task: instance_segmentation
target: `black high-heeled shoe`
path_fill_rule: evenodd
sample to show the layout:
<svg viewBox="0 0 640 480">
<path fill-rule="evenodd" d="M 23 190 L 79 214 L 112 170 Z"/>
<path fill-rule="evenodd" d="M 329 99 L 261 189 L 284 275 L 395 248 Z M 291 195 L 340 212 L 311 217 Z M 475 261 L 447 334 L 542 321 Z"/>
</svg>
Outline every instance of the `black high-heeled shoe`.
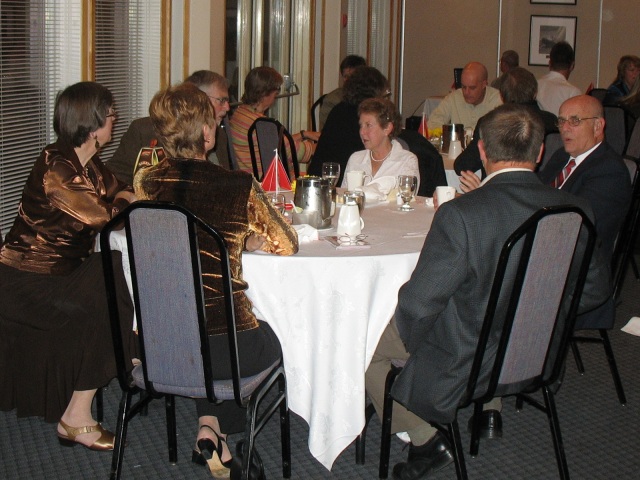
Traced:
<svg viewBox="0 0 640 480">
<path fill-rule="evenodd" d="M 233 464 L 233 458 L 225 462 L 221 461 L 223 453 L 223 443 L 226 444 L 226 440 L 220 437 L 220 435 L 207 425 L 203 425 L 202 427 L 210 428 L 216 437 L 217 445 L 210 439 L 202 439 L 197 442 L 197 448 L 192 451 L 192 461 L 200 465 L 207 465 L 213 478 L 218 479 L 226 479 L 230 478 L 230 470 Z"/>
</svg>

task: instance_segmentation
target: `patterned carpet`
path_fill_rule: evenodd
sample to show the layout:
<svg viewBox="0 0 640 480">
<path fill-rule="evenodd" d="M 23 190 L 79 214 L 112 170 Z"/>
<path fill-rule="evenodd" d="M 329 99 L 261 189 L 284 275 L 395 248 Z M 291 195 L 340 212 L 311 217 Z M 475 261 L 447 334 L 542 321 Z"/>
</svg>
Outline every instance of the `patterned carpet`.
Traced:
<svg viewBox="0 0 640 480">
<path fill-rule="evenodd" d="M 634 315 L 640 314 L 640 283 L 629 275 L 621 298 L 616 327 L 610 334 L 628 401 L 625 407 L 618 403 L 602 347 L 598 345 L 585 345 L 580 348 L 587 373 L 581 376 L 577 373 L 573 359 L 569 358 L 564 384 L 556 398 L 570 472 L 573 479 L 634 479 L 640 475 L 640 379 L 640 338 L 621 332 L 620 328 Z M 62 448 L 56 440 L 55 426 L 34 418 L 17 419 L 14 412 L 0 412 L 0 479 L 81 479 L 108 478 L 111 454 L 92 452 L 82 448 Z M 514 400 L 507 399 L 503 408 L 504 435 L 502 439 L 482 442 L 477 459 L 466 456 L 469 477 L 473 479 L 525 479 L 530 480 L 559 478 L 547 421 L 543 414 L 526 405 L 522 412 L 515 412 Z M 178 448 L 178 463 L 172 466 L 168 461 L 163 401 L 152 402 L 147 417 L 137 418 L 130 423 L 124 462 L 123 479 L 163 479 L 210 478 L 206 470 L 190 462 L 196 430 L 196 415 L 193 401 L 177 398 Z M 356 465 L 353 445 L 347 448 L 337 460 L 330 473 L 310 456 L 306 442 L 309 428 L 300 417 L 292 414 L 292 479 L 376 479 L 381 422 L 376 417 L 372 419 L 367 436 L 367 460 L 365 465 Z M 272 420 L 256 442 L 269 479 L 281 478 L 279 430 L 276 418 Z M 120 390 L 114 381 L 105 392 L 105 427 L 114 428 Z M 403 442 L 394 437 L 392 442 L 391 465 L 404 460 Z M 429 478 L 452 479 L 457 478 L 452 464 Z M 460 424 L 464 426 L 471 412 L 462 410 L 459 415 Z M 463 443 L 468 446 L 468 435 L 463 431 Z M 237 440 L 236 436 L 230 439 L 231 446 Z"/>
</svg>

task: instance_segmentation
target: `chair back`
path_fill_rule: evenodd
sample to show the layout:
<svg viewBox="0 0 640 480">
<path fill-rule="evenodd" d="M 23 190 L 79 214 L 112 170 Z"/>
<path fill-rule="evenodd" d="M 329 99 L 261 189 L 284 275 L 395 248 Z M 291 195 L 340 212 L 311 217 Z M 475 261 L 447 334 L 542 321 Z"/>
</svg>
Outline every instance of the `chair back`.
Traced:
<svg viewBox="0 0 640 480">
<path fill-rule="evenodd" d="M 640 159 L 626 155 L 624 161 L 629 171 L 631 180 L 632 190 L 632 196 L 627 213 L 616 238 L 612 255 L 611 269 L 613 282 L 613 299 L 617 300 L 621 292 L 624 279 L 629 261 L 632 255 L 636 240 L 640 215 L 640 181 L 638 181 L 640 174 Z"/>
<path fill-rule="evenodd" d="M 593 88 L 589 93 L 589 95 L 596 98 L 602 103 L 607 95 L 607 89 L 605 88 Z"/>
<path fill-rule="evenodd" d="M 316 110 L 321 107 L 324 100 L 327 94 L 323 94 L 313 103 L 310 111 L 311 117 L 311 121 L 312 131 L 318 131 L 319 121 L 319 111 L 316 116 Z"/>
<path fill-rule="evenodd" d="M 634 125 L 628 142 L 626 152 L 625 150 L 625 155 L 627 158 L 636 159 L 636 160 L 640 159 L 640 121 L 636 121 Z"/>
<path fill-rule="evenodd" d="M 447 181 L 446 174 L 442 157 L 435 147 L 422 135 L 415 131 L 405 129 L 399 135 L 396 140 L 402 145 L 405 150 L 408 150 L 415 154 L 418 160 L 420 179 L 417 195 L 428 197 L 433 196 L 436 186 L 447 186 Z"/>
<path fill-rule="evenodd" d="M 626 123 L 627 113 L 622 107 L 616 106 L 604 106 L 605 128 L 605 135 L 607 143 L 612 147 L 614 151 L 620 155 L 623 155 L 626 147 L 627 139 L 627 130 Z"/>
<path fill-rule="evenodd" d="M 465 396 L 461 406 L 477 401 L 485 402 L 494 397 L 517 393 L 525 389 L 533 390 L 552 383 L 558 378 L 579 303 L 596 239 L 594 226 L 579 208 L 571 206 L 545 208 L 537 212 L 509 237 L 501 252 Z"/>
<path fill-rule="evenodd" d="M 262 117 L 255 120 L 248 131 L 248 141 L 251 158 L 254 177 L 260 182 L 268 169 L 274 157 L 275 151 L 277 149 L 284 168 L 290 181 L 298 178 L 300 173 L 296 150 L 295 143 L 291 135 L 281 123 L 274 119 L 266 117 Z M 257 150 L 254 142 L 254 135 L 257 142 Z"/>
<path fill-rule="evenodd" d="M 167 393 L 188 396 L 197 396 L 192 392 L 205 390 L 209 401 L 216 401 L 213 389 L 210 354 L 206 323 L 205 304 L 198 243 L 198 235 L 207 235 L 214 239 L 220 263 L 220 290 L 224 296 L 230 344 L 232 371 L 234 375 L 234 387 L 239 391 L 239 377 L 235 331 L 235 321 L 228 253 L 224 239 L 218 232 L 186 209 L 167 202 L 136 202 L 122 212 L 104 227 L 100 238 L 113 334 L 117 357 L 119 380 L 124 391 L 130 388 L 125 367 L 127 360 L 122 349 L 116 297 L 123 292 L 116 292 L 112 264 L 110 240 L 113 231 L 124 226 L 129 259 L 139 338 L 145 390 L 155 396 Z"/>
<path fill-rule="evenodd" d="M 228 115 L 223 118 L 221 127 L 224 131 L 224 133 L 227 137 L 227 150 L 229 161 L 229 165 L 231 170 L 238 170 L 239 168 L 237 159 L 234 147 L 233 148 L 233 143 L 229 137 L 229 133 L 230 131 Z"/>
<path fill-rule="evenodd" d="M 544 141 L 544 148 L 543 157 L 540 164 L 538 168 L 541 170 L 546 165 L 553 154 L 559 149 L 563 147 L 562 139 L 560 133 L 546 133 Z"/>
</svg>

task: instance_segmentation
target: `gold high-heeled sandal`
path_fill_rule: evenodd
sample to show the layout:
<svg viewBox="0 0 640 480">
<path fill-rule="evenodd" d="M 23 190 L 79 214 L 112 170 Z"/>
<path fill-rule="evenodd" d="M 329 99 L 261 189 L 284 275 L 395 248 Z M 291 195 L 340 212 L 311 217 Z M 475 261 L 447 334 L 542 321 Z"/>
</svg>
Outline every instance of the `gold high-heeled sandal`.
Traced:
<svg viewBox="0 0 640 480">
<path fill-rule="evenodd" d="M 60 444 L 67 447 L 74 447 L 77 443 L 93 451 L 109 451 L 114 449 L 115 435 L 111 432 L 103 428 L 100 423 L 92 426 L 72 427 L 60 419 L 59 423 L 66 432 L 66 435 L 57 432 L 58 439 Z M 101 436 L 91 445 L 86 445 L 80 442 L 76 438 L 80 435 L 93 432 L 100 432 Z"/>
</svg>

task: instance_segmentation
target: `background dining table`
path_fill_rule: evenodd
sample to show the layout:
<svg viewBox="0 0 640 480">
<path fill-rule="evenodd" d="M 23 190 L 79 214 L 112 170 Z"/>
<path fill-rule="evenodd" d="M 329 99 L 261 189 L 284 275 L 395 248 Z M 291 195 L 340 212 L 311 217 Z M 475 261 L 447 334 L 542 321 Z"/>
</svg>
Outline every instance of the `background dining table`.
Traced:
<svg viewBox="0 0 640 480">
<path fill-rule="evenodd" d="M 367 204 L 363 212 L 365 241 L 369 245 L 336 247 L 327 241 L 320 240 L 301 244 L 297 255 L 282 257 L 256 252 L 243 254 L 243 276 L 250 286 L 246 293 L 253 303 L 257 317 L 268 322 L 278 336 L 282 347 L 287 378 L 289 407 L 309 424 L 309 447 L 311 454 L 329 470 L 339 454 L 360 434 L 365 424 L 365 373 L 380 338 L 395 311 L 398 290 L 409 278 L 414 268 L 435 212 L 422 198 L 417 198 L 413 212 L 399 212 L 395 203 Z M 321 237 L 336 235 L 333 228 L 319 233 Z M 332 222 L 335 228 L 340 209 L 339 205 Z"/>
</svg>

